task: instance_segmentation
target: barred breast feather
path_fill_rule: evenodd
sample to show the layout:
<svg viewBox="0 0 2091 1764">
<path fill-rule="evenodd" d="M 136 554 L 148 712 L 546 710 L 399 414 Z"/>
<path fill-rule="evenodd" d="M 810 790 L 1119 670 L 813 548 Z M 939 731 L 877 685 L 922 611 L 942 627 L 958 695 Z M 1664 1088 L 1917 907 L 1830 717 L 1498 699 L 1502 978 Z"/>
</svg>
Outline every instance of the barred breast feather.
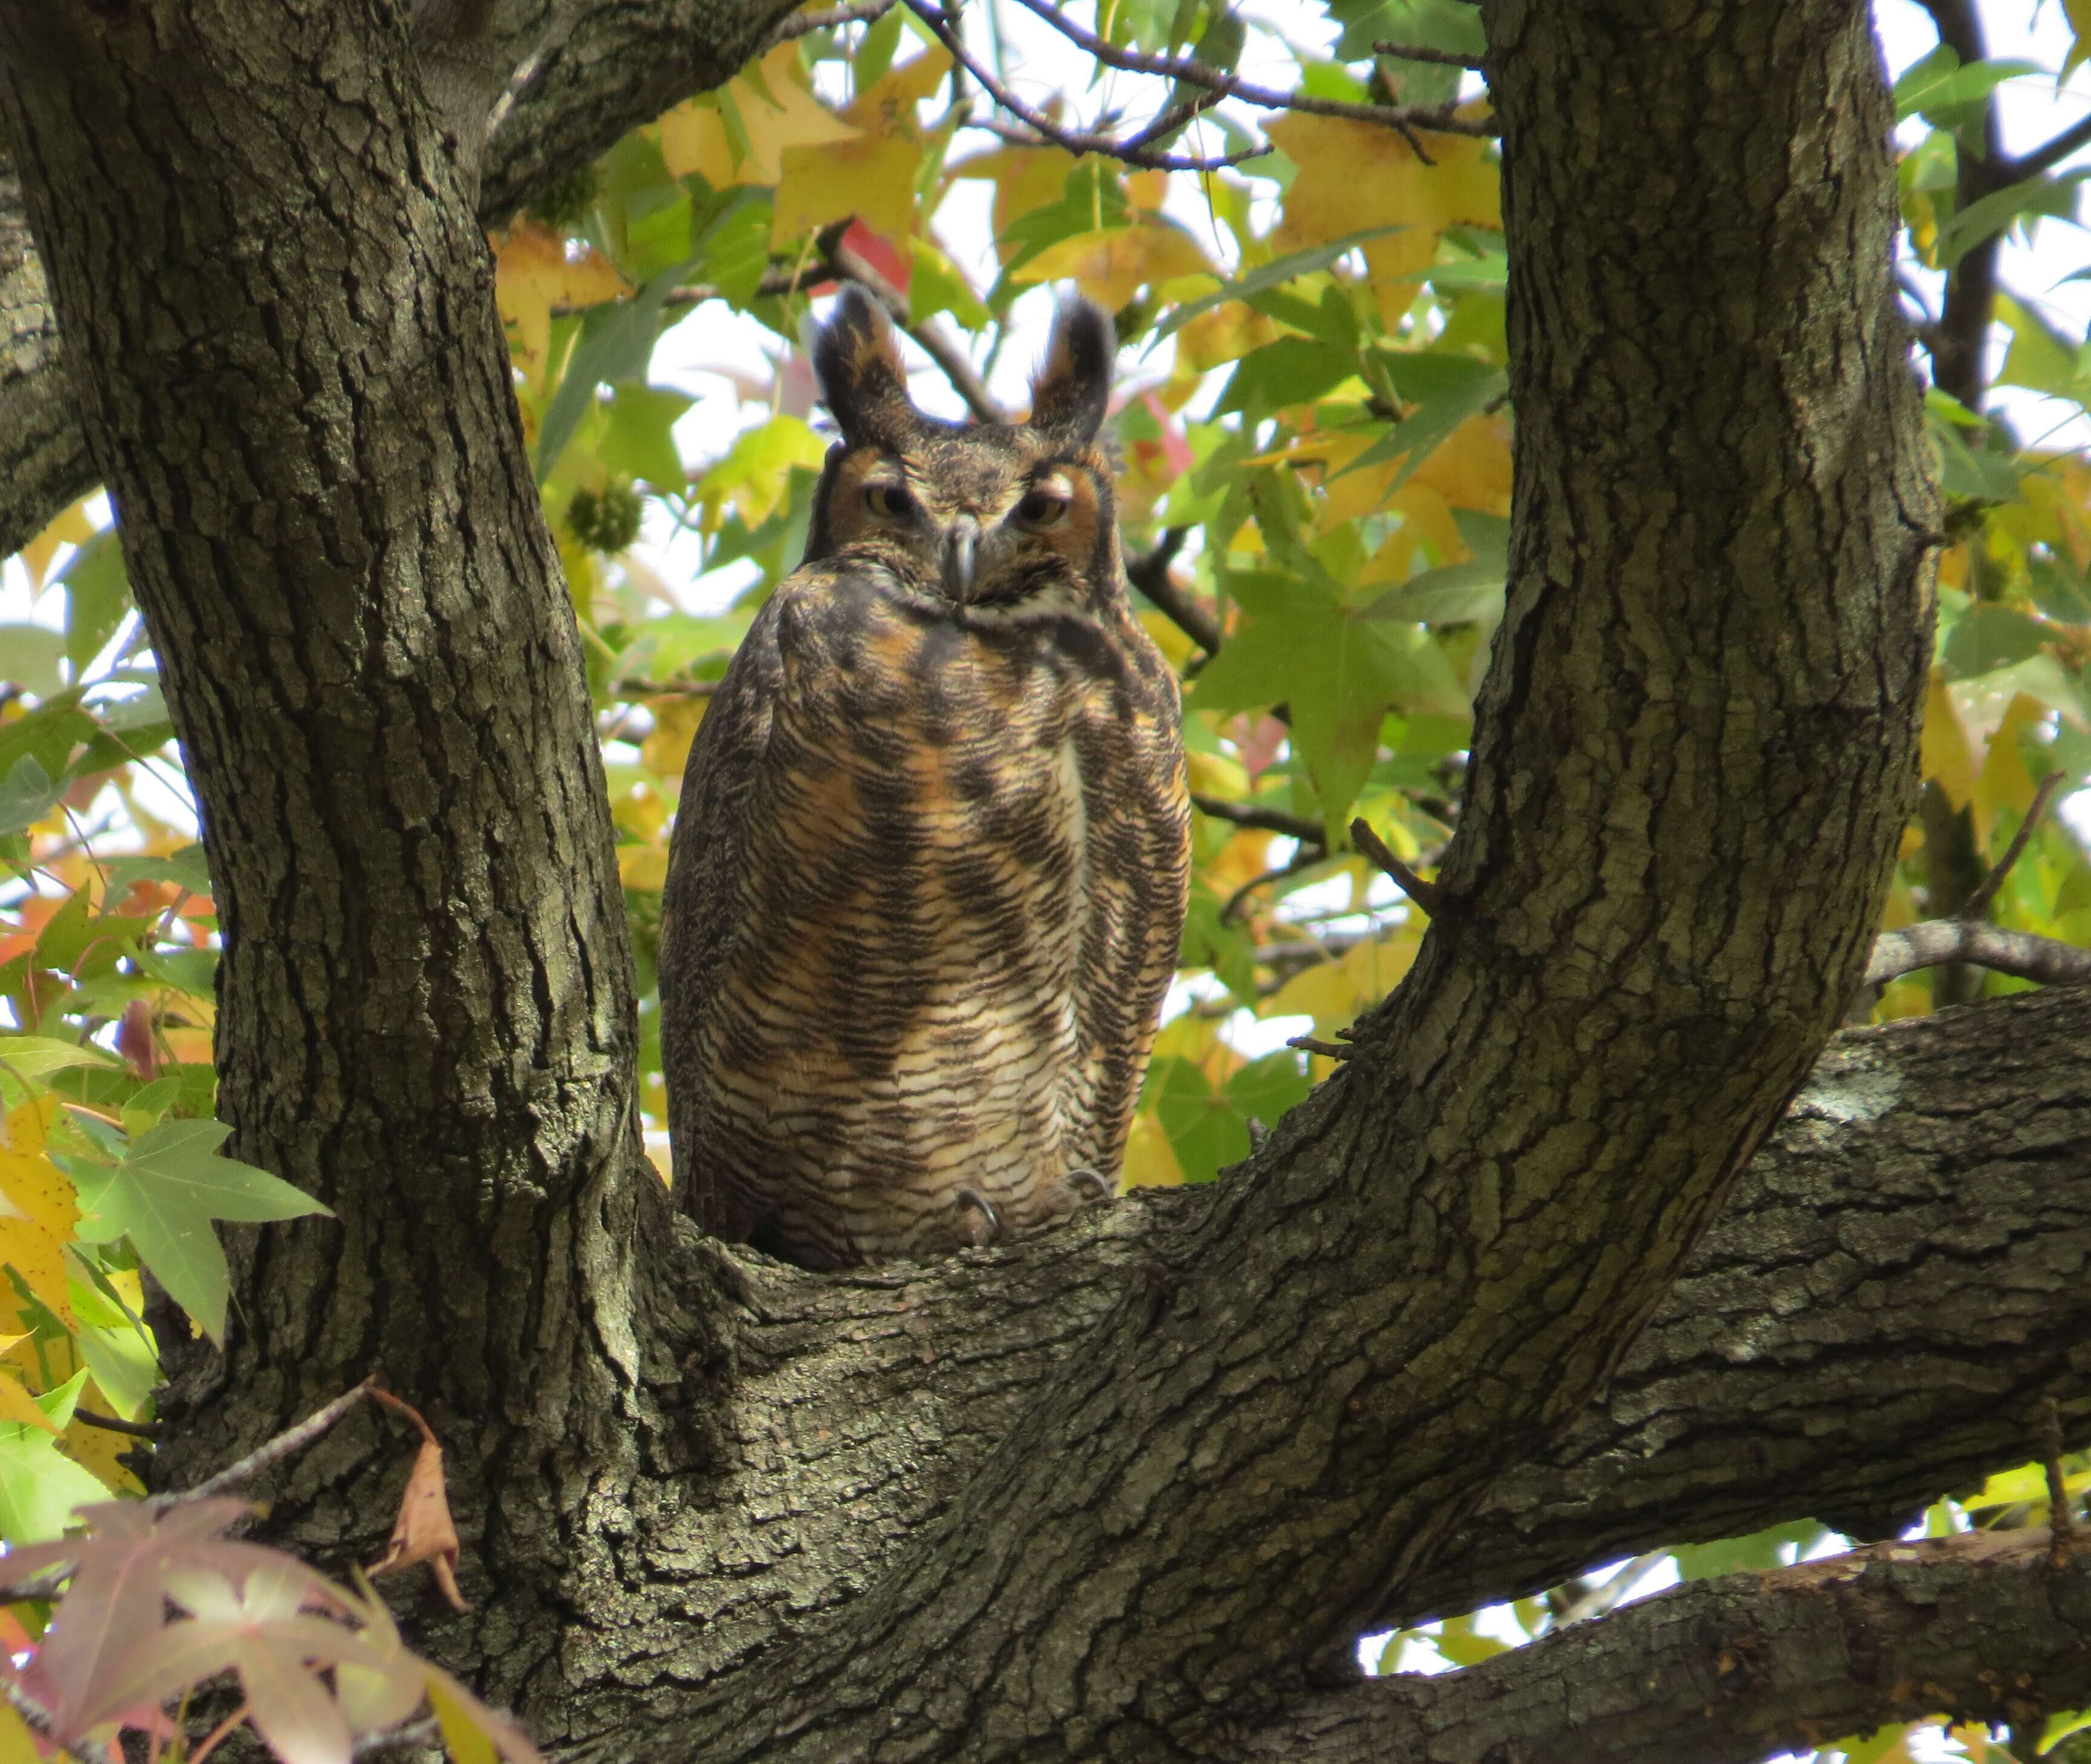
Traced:
<svg viewBox="0 0 2091 1764">
<path fill-rule="evenodd" d="M 1188 831 L 1174 678 L 1136 624 L 1070 611 L 994 616 L 905 595 L 860 571 L 814 565 L 795 574 L 763 610 L 706 715 L 692 758 L 663 963 L 691 997 L 663 1023 L 670 1098 L 694 1109 L 674 1125 L 686 1204 L 706 1228 L 817 1267 L 947 1252 L 964 1240 L 961 1187 L 985 1197 L 1008 1231 L 1032 1229 L 1070 1209 L 1069 1170 L 1117 1170 L 1158 1005 L 1176 962 Z"/>
</svg>

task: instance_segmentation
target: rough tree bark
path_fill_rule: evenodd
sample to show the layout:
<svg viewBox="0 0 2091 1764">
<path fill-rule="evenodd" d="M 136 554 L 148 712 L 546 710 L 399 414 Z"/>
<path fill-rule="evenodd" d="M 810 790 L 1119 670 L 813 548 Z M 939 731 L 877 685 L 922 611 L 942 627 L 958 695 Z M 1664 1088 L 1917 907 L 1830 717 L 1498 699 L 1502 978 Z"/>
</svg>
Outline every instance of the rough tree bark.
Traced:
<svg viewBox="0 0 2091 1764">
<path fill-rule="evenodd" d="M 481 180 L 476 205 L 481 226 L 496 228 L 556 179 L 585 166 L 624 132 L 691 94 L 722 84 L 744 62 L 791 6 L 791 0 L 619 0 L 614 6 L 571 0 L 507 0 L 490 9 L 461 0 L 425 0 L 414 9 L 413 33 L 438 124 L 453 138 L 468 137 L 472 111 L 497 124 L 484 148 L 464 157 L 463 170 Z M 99 480 L 21 192 L 0 124 L 0 556 L 11 554 Z"/>
<path fill-rule="evenodd" d="M 1519 479 L 1511 583 L 1442 923 L 1347 1065 L 1230 1180 L 1001 1253 L 821 1280 L 703 1243 L 672 1217 L 632 1142 L 629 960 L 573 631 L 523 455 L 455 101 L 423 88 L 402 10 L 387 0 L 58 0 L 0 13 L 1 105 L 200 801 L 226 938 L 220 1041 L 236 1150 L 319 1193 L 342 1217 L 249 1236 L 237 1264 L 241 1317 L 225 1357 L 189 1357 L 162 1468 L 178 1482 L 373 1369 L 426 1408 L 451 1444 L 474 1613 L 419 1632 L 555 1741 L 604 1758 L 1220 1757 L 1296 1716 L 1359 1628 L 1530 1586 L 1608 1551 L 1833 1507 L 1872 1519 L 2012 1452 L 2025 1397 L 2052 1392 L 2086 1431 L 2085 1088 L 1920 1026 L 1866 1042 L 1761 1165 L 1761 1188 L 1679 1273 L 1850 996 L 1909 801 L 1934 514 L 1887 269 L 1893 194 L 1878 61 L 1858 0 L 1731 8 L 1503 0 L 1485 7 L 1505 136 Z M 278 1533 L 319 1552 L 368 1553 L 384 1530 L 399 1456 L 364 1416 L 286 1474 Z M 1923 1102 L 1951 1077 L 2020 1112 L 1970 1172 Z M 2033 1194 L 2011 1157 L 2033 1099 L 2063 1171 Z M 560 40 L 576 83 L 627 9 L 601 6 Z M 2041 1045 L 2040 1003 L 1984 1018 L 2010 1050 Z M 1837 1431 L 1856 1389 L 1878 1389 L 1860 1437 Z M 2023 1301 L 2003 1312 L 1976 1289 L 1979 1266 Z M 560 138 L 598 144 L 615 105 Z"/>
</svg>

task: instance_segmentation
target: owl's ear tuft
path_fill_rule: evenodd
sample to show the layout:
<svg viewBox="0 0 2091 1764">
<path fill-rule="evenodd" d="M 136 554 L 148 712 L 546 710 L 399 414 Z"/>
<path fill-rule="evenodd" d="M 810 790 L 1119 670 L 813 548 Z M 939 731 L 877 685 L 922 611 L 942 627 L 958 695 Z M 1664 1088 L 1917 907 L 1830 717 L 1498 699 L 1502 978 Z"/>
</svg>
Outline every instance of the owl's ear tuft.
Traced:
<svg viewBox="0 0 2091 1764">
<path fill-rule="evenodd" d="M 908 393 L 905 368 L 891 324 L 885 311 L 860 288 L 851 284 L 843 289 L 832 316 L 815 338 L 812 357 L 824 399 L 846 438 L 853 442 L 896 447 L 921 424 Z"/>
<path fill-rule="evenodd" d="M 1057 315 L 1046 359 L 1033 383 L 1031 424 L 1065 441 L 1082 445 L 1093 440 L 1100 429 L 1108 407 L 1116 346 L 1114 321 L 1101 307 L 1083 298 L 1063 302 Z"/>
</svg>

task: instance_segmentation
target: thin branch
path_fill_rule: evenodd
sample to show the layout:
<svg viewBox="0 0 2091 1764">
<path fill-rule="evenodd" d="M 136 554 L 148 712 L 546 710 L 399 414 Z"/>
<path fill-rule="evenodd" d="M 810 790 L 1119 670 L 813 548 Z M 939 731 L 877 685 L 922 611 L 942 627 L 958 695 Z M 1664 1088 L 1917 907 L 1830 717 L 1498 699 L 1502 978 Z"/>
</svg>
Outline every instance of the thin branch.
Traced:
<svg viewBox="0 0 2091 1764">
<path fill-rule="evenodd" d="M 1196 794 L 1191 798 L 1194 806 L 1207 815 L 1246 828 L 1291 837 L 1305 845 L 1311 845 L 1318 848 L 1326 845 L 1326 833 L 1321 824 L 1282 810 Z"/>
<path fill-rule="evenodd" d="M 1125 561 L 1126 577 L 1146 598 L 1189 636 L 1209 656 L 1218 653 L 1222 635 L 1217 617 L 1175 584 L 1169 570 L 1187 539 L 1188 530 L 1182 526 L 1166 528 L 1150 551 Z"/>
<path fill-rule="evenodd" d="M 162 1430 L 157 1424 L 135 1422 L 101 1414 L 76 1407 L 72 1418 L 85 1425 L 150 1441 L 157 1441 L 162 1435 Z"/>
<path fill-rule="evenodd" d="M 1929 921 L 1882 934 L 1876 939 L 1864 983 L 1878 987 L 1913 971 L 1943 964 L 1965 963 L 2041 983 L 2063 985 L 2091 982 L 2091 952 L 2051 939 L 2004 929 L 1986 922 L 1957 919 Z"/>
<path fill-rule="evenodd" d="M 1306 1034 L 1287 1039 L 1285 1046 L 1340 1061 L 1353 1057 L 1357 1050 L 1352 1047 L 1326 1041 Z"/>
<path fill-rule="evenodd" d="M 2059 1571 L 2065 1568 L 2077 1542 L 2077 1529 L 2062 1464 L 2064 1446 L 2059 1408 L 2051 1394 L 2042 1400 L 2039 1431 L 2042 1465 L 2048 1497 L 2051 1538 L 2050 1565 Z"/>
<path fill-rule="evenodd" d="M 1018 128 L 991 118 L 972 120 L 966 126 L 985 131 L 1014 144 L 1033 148 L 1056 145 L 1077 157 L 1093 154 L 1114 158 L 1140 169 L 1203 172 L 1221 170 L 1267 155 L 1272 149 L 1265 144 L 1213 156 L 1175 154 L 1148 149 L 1095 131 L 1068 129 L 1016 97 L 1010 88 L 995 80 L 964 45 L 955 32 L 944 29 L 940 14 L 919 0 L 907 2 L 994 102 L 1019 118 L 1028 128 Z"/>
<path fill-rule="evenodd" d="M 1252 83 L 1189 56 L 1148 54 L 1121 47 L 1070 20 L 1047 0 L 1019 0 L 1020 3 L 1102 63 L 1123 71 L 1168 78 L 1265 110 L 1284 110 L 1372 123 L 1399 130 L 1427 164 L 1429 159 L 1412 131 L 1419 128 L 1447 133 L 1490 137 L 1500 131 L 1493 120 L 1459 118 L 1455 103 L 1429 106 L 1394 106 L 1314 97 L 1304 93 L 1285 93 Z"/>
<path fill-rule="evenodd" d="M 1291 859 L 1251 879 L 1234 891 L 1222 907 L 1220 918 L 1222 924 L 1234 923 L 1250 896 L 1262 887 L 1291 876 L 1325 860 L 1328 854 L 1319 846 L 1311 847 L 1303 845 Z"/>
<path fill-rule="evenodd" d="M 2027 153 L 2003 162 L 1998 169 L 2003 183 L 2019 182 L 2046 171 L 2091 143 L 2091 115 L 2088 115 L 2048 142 Z"/>
<path fill-rule="evenodd" d="M 857 0 L 857 3 L 842 5 L 817 11 L 791 15 L 780 23 L 768 39 L 769 48 L 825 29 L 839 28 L 854 24 L 873 24 L 890 11 L 898 0 Z"/>
<path fill-rule="evenodd" d="M 2033 801 L 2000 859 L 1964 903 L 1959 916 L 1972 920 L 1985 918 L 1991 902 L 2018 861 L 2033 833 L 2037 829 L 2058 789 L 2064 781 L 2064 774 L 2059 770 L 2049 773 L 2040 783 Z"/>
<path fill-rule="evenodd" d="M 1375 54 L 1422 62 L 1453 66 L 1478 71 L 1485 71 L 1485 58 L 1476 55 L 1466 55 L 1420 45 L 1376 40 L 1371 46 Z"/>
<path fill-rule="evenodd" d="M 368 1377 L 340 1396 L 201 1483 L 188 1490 L 153 1498 L 148 1504 L 159 1508 L 218 1495 L 295 1455 L 319 1439 L 362 1400 L 384 1396 L 376 1388 L 374 1376 Z"/>
<path fill-rule="evenodd" d="M 1425 880 L 1390 850 L 1362 816 L 1353 820 L 1350 829 L 1355 847 L 1371 862 L 1395 880 L 1416 907 L 1430 918 L 1439 917 L 1447 903 L 1446 893 L 1440 884 Z"/>
<path fill-rule="evenodd" d="M 623 678 L 614 682 L 611 689 L 613 695 L 620 699 L 632 699 L 657 697 L 703 698 L 715 695 L 722 682 L 683 680 L 662 682 L 636 678 Z"/>
</svg>

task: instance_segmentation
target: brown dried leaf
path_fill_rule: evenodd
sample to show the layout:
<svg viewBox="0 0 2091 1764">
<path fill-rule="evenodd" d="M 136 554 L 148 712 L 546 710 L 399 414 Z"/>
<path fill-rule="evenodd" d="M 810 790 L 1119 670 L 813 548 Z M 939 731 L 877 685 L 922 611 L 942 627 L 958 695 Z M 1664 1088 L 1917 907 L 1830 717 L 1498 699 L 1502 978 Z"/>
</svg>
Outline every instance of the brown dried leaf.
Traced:
<svg viewBox="0 0 2091 1764">
<path fill-rule="evenodd" d="M 429 1562 L 438 1586 L 455 1610 L 462 1612 L 469 1608 L 457 1585 L 455 1572 L 460 1543 L 448 1505 L 441 1448 L 431 1439 L 421 1445 L 405 1490 L 386 1556 L 368 1570 L 373 1576 L 421 1562 Z"/>
</svg>

